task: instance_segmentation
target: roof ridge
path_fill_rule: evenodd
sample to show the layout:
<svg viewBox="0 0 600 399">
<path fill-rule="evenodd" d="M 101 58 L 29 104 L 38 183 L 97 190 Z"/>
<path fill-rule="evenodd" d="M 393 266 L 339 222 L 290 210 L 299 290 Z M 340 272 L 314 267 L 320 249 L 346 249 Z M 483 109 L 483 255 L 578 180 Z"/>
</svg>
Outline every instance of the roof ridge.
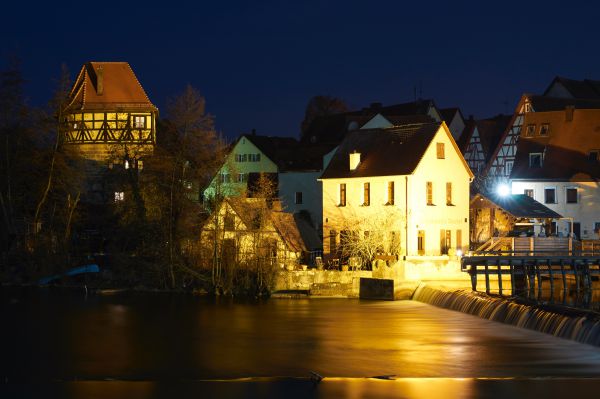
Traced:
<svg viewBox="0 0 600 399">
<path fill-rule="evenodd" d="M 131 67 L 132 66 L 128 63 L 130 62 L 124 62 L 127 66 L 131 72 L 134 78 L 141 89 L 146 99 L 150 104 L 154 106 L 150 100 L 145 90 L 139 81 L 139 80 L 137 77 L 137 76 Z M 116 62 L 115 62 L 113 63 L 118 63 Z"/>
</svg>

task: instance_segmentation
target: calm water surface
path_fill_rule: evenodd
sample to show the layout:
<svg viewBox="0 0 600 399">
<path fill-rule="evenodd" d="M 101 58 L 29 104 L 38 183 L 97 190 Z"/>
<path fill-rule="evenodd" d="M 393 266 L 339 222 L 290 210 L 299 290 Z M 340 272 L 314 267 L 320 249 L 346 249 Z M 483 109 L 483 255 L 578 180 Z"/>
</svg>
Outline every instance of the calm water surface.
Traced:
<svg viewBox="0 0 600 399">
<path fill-rule="evenodd" d="M 386 397 L 393 396 L 418 397 L 445 392 L 455 396 L 503 396 L 507 392 L 545 392 L 553 398 L 577 390 L 596 392 L 600 387 L 600 349 L 410 301 L 382 302 L 337 299 L 301 300 L 271 300 L 260 302 L 217 301 L 170 294 L 124 294 L 107 297 L 44 290 L 16 291 L 3 289 L 1 299 L 1 329 L 2 355 L 0 359 L 0 397 L 26 397 L 43 395 L 49 397 L 274 397 L 294 393 L 301 397 Z M 327 378 L 315 388 L 306 378 L 312 370 Z M 364 380 L 370 376 L 395 375 L 396 381 Z"/>
</svg>

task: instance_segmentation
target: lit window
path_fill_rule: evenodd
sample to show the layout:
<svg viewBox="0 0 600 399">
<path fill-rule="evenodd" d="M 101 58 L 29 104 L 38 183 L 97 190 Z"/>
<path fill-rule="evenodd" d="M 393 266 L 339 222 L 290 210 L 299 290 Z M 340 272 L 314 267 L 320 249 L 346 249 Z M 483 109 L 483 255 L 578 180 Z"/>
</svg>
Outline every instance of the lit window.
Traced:
<svg viewBox="0 0 600 399">
<path fill-rule="evenodd" d="M 446 185 L 446 205 L 452 205 L 452 184 L 451 182 L 447 182 Z"/>
<path fill-rule="evenodd" d="M 532 137 L 535 135 L 535 131 L 536 125 L 534 124 L 530 124 L 526 126 L 525 136 L 528 137 Z"/>
<path fill-rule="evenodd" d="M 364 183 L 363 198 L 363 206 L 369 206 L 370 204 L 370 183 Z"/>
<path fill-rule="evenodd" d="M 114 195 L 114 201 L 116 202 L 123 201 L 124 199 L 124 192 L 115 192 Z"/>
<path fill-rule="evenodd" d="M 395 182 L 391 181 L 389 182 L 388 183 L 388 198 L 387 205 L 394 205 L 395 199 L 395 192 L 394 183 Z"/>
<path fill-rule="evenodd" d="M 570 204 L 577 203 L 578 201 L 577 188 L 567 188 L 566 191 L 566 202 Z"/>
<path fill-rule="evenodd" d="M 529 156 L 529 167 L 532 168 L 541 168 L 542 166 L 542 153 L 530 153 Z"/>
<path fill-rule="evenodd" d="M 426 185 L 426 193 L 427 205 L 433 205 L 433 193 L 432 182 L 427 182 Z"/>
<path fill-rule="evenodd" d="M 437 143 L 436 147 L 437 153 L 437 158 L 440 159 L 444 159 L 445 157 L 445 150 L 444 143 Z"/>
<path fill-rule="evenodd" d="M 549 132 L 549 124 L 542 124 L 540 127 L 539 135 L 542 136 L 547 136 Z"/>
<path fill-rule="evenodd" d="M 418 246 L 418 255 L 425 255 L 425 231 L 423 230 L 419 230 L 418 233 L 418 242 L 417 240 Z"/>
<path fill-rule="evenodd" d="M 547 204 L 555 204 L 556 202 L 556 189 L 554 188 L 545 188 L 544 191 L 544 202 Z"/>
<path fill-rule="evenodd" d="M 339 187 L 339 206 L 346 206 L 346 185 L 345 183 L 341 183 Z"/>
<path fill-rule="evenodd" d="M 142 160 L 138 160 L 137 163 L 138 170 L 142 170 L 143 168 L 143 162 Z"/>
<path fill-rule="evenodd" d="M 146 122 L 146 117 L 144 116 L 134 116 L 133 125 L 134 128 L 143 129 L 145 128 Z"/>
<path fill-rule="evenodd" d="M 524 112 L 532 112 L 532 108 L 531 103 L 525 103 L 524 108 Z"/>
<path fill-rule="evenodd" d="M 124 167 L 125 169 L 129 169 L 129 162 L 130 161 L 126 160 L 124 162 Z"/>
<path fill-rule="evenodd" d="M 296 192 L 295 195 L 295 204 L 302 204 L 303 202 L 303 193 L 301 192 Z"/>
</svg>

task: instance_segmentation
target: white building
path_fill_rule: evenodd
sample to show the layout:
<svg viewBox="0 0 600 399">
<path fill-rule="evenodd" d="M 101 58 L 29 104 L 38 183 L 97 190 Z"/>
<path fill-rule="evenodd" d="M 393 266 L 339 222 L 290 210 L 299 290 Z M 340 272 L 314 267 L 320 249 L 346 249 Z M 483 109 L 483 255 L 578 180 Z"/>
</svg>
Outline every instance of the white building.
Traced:
<svg viewBox="0 0 600 399">
<path fill-rule="evenodd" d="M 323 184 L 323 218 L 324 256 L 329 259 L 343 256 L 339 249 L 344 247 L 350 237 L 359 236 L 367 241 L 373 237 L 380 241 L 381 251 L 400 256 L 443 255 L 458 249 L 465 251 L 469 245 L 469 184 L 473 176 L 445 123 L 430 123 L 405 125 L 386 129 L 358 130 L 347 134 L 321 177 Z"/>
<path fill-rule="evenodd" d="M 600 137 L 597 130 L 600 125 L 600 109 L 581 109 L 577 107 L 586 107 L 585 103 L 579 102 L 572 106 L 554 111 L 530 113 L 525 115 L 523 129 L 517 148 L 517 154 L 511 176 L 512 192 L 516 194 L 527 194 L 567 219 L 560 221 L 552 227 L 551 233 L 567 236 L 571 231 L 571 222 L 576 237 L 580 239 L 597 239 L 600 228 Z"/>
</svg>

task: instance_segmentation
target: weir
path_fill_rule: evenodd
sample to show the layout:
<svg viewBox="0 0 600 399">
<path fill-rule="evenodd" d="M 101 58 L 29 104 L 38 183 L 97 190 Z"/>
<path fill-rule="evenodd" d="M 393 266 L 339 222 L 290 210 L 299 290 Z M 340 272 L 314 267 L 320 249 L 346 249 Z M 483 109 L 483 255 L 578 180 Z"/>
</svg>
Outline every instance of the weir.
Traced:
<svg viewBox="0 0 600 399">
<path fill-rule="evenodd" d="M 482 256 L 466 256 L 461 259 L 461 270 L 470 275 L 472 290 L 477 292 L 477 277 L 482 274 L 485 279 L 486 293 L 490 294 L 490 277 L 497 277 L 499 294 L 503 295 L 503 279 L 510 279 L 511 296 L 525 289 L 533 294 L 537 285 L 538 294 L 542 292 L 542 280 L 549 280 L 550 290 L 554 291 L 557 281 L 565 292 L 568 286 L 567 280 L 574 280 L 574 285 L 577 292 L 592 290 L 592 281 L 597 280 L 600 275 L 600 256 L 561 256 L 557 255 L 547 256 L 540 255 L 526 256 L 500 255 L 486 255 Z"/>
<path fill-rule="evenodd" d="M 541 332 L 591 345 L 600 346 L 600 314 L 594 312 L 546 305 L 532 305 L 518 302 L 515 298 L 510 299 L 499 297 L 492 297 L 474 292 L 468 292 L 460 290 L 454 291 L 442 291 L 421 284 L 416 290 L 412 299 L 439 307 L 477 316 L 481 318 Z"/>
</svg>

